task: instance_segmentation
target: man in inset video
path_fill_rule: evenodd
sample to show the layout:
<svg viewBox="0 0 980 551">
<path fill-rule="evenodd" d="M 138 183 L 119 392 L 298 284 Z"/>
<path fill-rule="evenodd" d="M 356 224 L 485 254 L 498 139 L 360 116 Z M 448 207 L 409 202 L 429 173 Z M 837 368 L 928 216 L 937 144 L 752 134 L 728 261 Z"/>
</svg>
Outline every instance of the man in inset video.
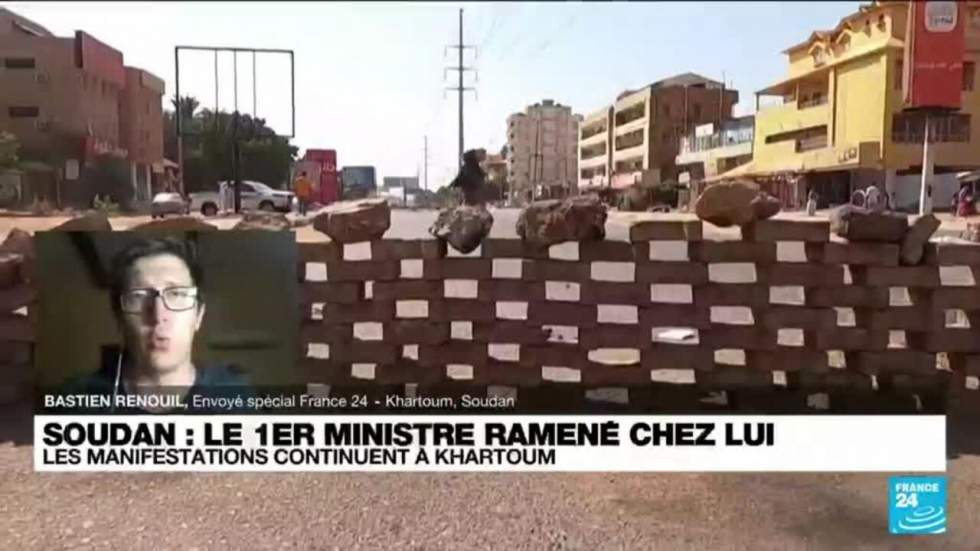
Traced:
<svg viewBox="0 0 980 551">
<path fill-rule="evenodd" d="M 216 398 L 241 396 L 243 400 L 252 395 L 246 379 L 229 366 L 202 366 L 195 363 L 192 356 L 194 340 L 207 312 L 202 290 L 203 274 L 192 244 L 171 238 L 141 239 L 127 246 L 114 257 L 110 273 L 111 305 L 123 336 L 124 346 L 122 352 L 105 362 L 100 371 L 69 384 L 73 393 L 110 395 L 112 403 L 110 411 L 132 413 L 195 412 L 224 413 L 230 410 L 194 406 L 193 396 Z M 138 396 L 152 397 L 159 405 L 142 407 L 118 406 L 117 396 Z M 230 411 L 247 411 L 242 407 Z"/>
</svg>

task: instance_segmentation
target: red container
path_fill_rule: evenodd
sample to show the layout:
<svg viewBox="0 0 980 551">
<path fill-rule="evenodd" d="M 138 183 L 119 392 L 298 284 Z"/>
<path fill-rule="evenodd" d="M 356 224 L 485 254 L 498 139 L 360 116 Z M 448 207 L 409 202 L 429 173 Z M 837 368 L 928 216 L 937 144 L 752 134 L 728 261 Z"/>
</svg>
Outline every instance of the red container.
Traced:
<svg viewBox="0 0 980 551">
<path fill-rule="evenodd" d="M 339 175 L 337 171 L 336 151 L 327 149 L 307 149 L 304 155 L 303 161 L 309 163 L 315 163 L 319 169 L 312 176 L 316 184 L 315 195 L 317 201 L 325 205 L 338 201 L 340 197 L 340 186 Z"/>
</svg>

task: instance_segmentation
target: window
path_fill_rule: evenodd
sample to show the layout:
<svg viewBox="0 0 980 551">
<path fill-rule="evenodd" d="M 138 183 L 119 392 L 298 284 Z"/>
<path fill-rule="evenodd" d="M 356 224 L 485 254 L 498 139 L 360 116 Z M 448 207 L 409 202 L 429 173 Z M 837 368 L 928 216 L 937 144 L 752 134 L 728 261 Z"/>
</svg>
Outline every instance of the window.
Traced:
<svg viewBox="0 0 980 551">
<path fill-rule="evenodd" d="M 36 106 L 10 106 L 8 109 L 8 114 L 10 118 L 35 118 L 39 116 L 39 108 Z"/>
<path fill-rule="evenodd" d="M 35 69 L 35 58 L 12 58 L 4 58 L 4 67 L 8 69 Z"/>
<path fill-rule="evenodd" d="M 670 115 L 670 105 L 668 104 L 664 104 L 663 112 L 666 117 L 669 117 Z"/>
<path fill-rule="evenodd" d="M 701 109 L 701 105 L 699 103 L 695 103 L 692 108 L 693 114 L 693 118 L 696 119 L 700 119 L 702 115 Z"/>
<path fill-rule="evenodd" d="M 904 68 L 902 59 L 895 59 L 895 71 L 893 77 L 893 88 L 896 90 L 901 90 L 903 87 L 903 77 Z"/>
<path fill-rule="evenodd" d="M 975 71 L 975 62 L 965 61 L 963 63 L 963 73 L 962 91 L 974 91 Z"/>
<path fill-rule="evenodd" d="M 930 142 L 938 143 L 959 142 L 970 142 L 970 115 L 957 113 L 943 116 L 930 115 Z M 893 114 L 892 137 L 893 142 L 900 143 L 922 144 L 924 140 L 924 133 L 925 117 L 921 113 L 910 112 Z"/>
</svg>

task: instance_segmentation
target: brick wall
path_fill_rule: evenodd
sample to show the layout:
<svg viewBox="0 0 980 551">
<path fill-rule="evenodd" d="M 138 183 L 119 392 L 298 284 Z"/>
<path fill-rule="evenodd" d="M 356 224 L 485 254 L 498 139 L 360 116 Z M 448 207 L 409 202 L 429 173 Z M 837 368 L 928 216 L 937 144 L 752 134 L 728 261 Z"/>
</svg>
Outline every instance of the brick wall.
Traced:
<svg viewBox="0 0 980 551">
<path fill-rule="evenodd" d="M 300 243 L 304 301 L 301 308 L 304 369 L 312 381 L 331 384 L 467 382 L 474 385 L 538 386 L 552 382 L 588 387 L 636 387 L 660 381 L 688 384 L 701 389 L 902 390 L 943 392 L 973 384 L 980 371 L 980 292 L 974 284 L 980 262 L 979 246 L 931 244 L 923 266 L 901 267 L 896 244 L 849 244 L 829 240 L 828 222 L 774 220 L 761 222 L 738 241 L 702 241 L 700 221 L 647 221 L 631 227 L 630 241 L 565 243 L 540 252 L 528 248 L 518 239 L 490 239 L 470 256 L 449 255 L 434 241 L 387 240 L 349 245 Z"/>
</svg>

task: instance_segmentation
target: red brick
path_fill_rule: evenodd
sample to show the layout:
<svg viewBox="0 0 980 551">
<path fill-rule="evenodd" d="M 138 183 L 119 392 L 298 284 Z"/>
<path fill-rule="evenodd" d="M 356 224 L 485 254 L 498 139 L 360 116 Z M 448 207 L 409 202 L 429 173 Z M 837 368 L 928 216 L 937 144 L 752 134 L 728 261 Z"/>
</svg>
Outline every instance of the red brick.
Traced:
<svg viewBox="0 0 980 551">
<path fill-rule="evenodd" d="M 303 262 L 322 262 L 333 263 L 343 261 L 343 250 L 342 245 L 330 241 L 325 243 L 315 243 L 303 242 L 297 243 L 299 259 Z"/>
<path fill-rule="evenodd" d="M 581 302 L 585 304 L 627 304 L 638 305 L 649 304 L 651 296 L 649 284 L 644 284 L 620 282 L 610 282 L 591 281 L 582 283 L 580 295 Z"/>
<path fill-rule="evenodd" d="M 868 265 L 893 267 L 898 266 L 898 261 L 900 250 L 900 246 L 896 244 L 870 243 L 849 243 L 830 242 L 822 244 L 807 243 L 805 248 L 808 259 L 812 262 L 820 262 L 826 264 Z"/>
<path fill-rule="evenodd" d="M 438 239 L 406 240 L 400 239 L 385 239 L 372 241 L 371 245 L 372 261 L 395 261 L 403 259 L 440 259 L 445 257 L 447 250 L 446 242 Z"/>
<path fill-rule="evenodd" d="M 447 258 L 439 260 L 423 260 L 423 279 L 490 279 L 492 275 L 492 260 L 483 258 Z"/>
<path fill-rule="evenodd" d="M 478 296 L 480 300 L 499 301 L 528 301 L 535 300 L 544 301 L 546 296 L 545 282 L 530 282 L 518 280 L 486 280 L 479 283 Z"/>
<path fill-rule="evenodd" d="M 515 238 L 501 239 L 503 238 L 489 238 L 482 241 L 481 246 L 481 256 L 485 258 L 515 258 L 544 259 L 548 259 L 548 249 L 534 248 L 521 239 Z"/>
<path fill-rule="evenodd" d="M 827 390 L 831 391 L 852 390 L 872 391 L 872 381 L 870 376 L 857 372 L 844 369 L 831 369 L 824 372 L 814 372 L 804 370 L 786 373 L 787 387 L 811 390 Z"/>
<path fill-rule="evenodd" d="M 710 314 L 710 308 L 685 304 L 658 304 L 654 306 L 639 308 L 639 325 L 646 327 L 689 327 L 703 329 L 711 327 Z"/>
<path fill-rule="evenodd" d="M 897 373 L 883 374 L 878 377 L 879 389 L 888 392 L 936 393 L 945 394 L 949 387 L 951 377 L 948 372 L 935 370 L 929 374 L 919 373 Z"/>
<path fill-rule="evenodd" d="M 654 343 L 652 347 L 641 352 L 641 364 L 644 368 L 652 370 L 657 369 L 680 369 L 709 370 L 714 368 L 714 357 L 712 351 L 695 345 L 677 345 L 662 343 Z"/>
<path fill-rule="evenodd" d="M 980 244 L 954 243 L 928 243 L 925 248 L 924 263 L 932 265 L 941 265 L 945 266 L 958 265 L 980 265 Z"/>
<path fill-rule="evenodd" d="M 535 324 L 546 325 L 572 325 L 582 327 L 591 327 L 597 325 L 597 306 L 583 304 L 530 301 L 528 307 L 528 321 Z"/>
<path fill-rule="evenodd" d="M 450 342 L 450 323 L 436 323 L 425 321 L 397 321 L 384 325 L 384 339 L 385 343 L 402 345 L 409 344 L 416 344 L 435 345 Z"/>
<path fill-rule="evenodd" d="M 633 262 L 635 258 L 633 244 L 628 242 L 622 241 L 602 240 L 600 241 L 583 241 L 579 242 L 579 258 L 581 262 L 604 261 Z"/>
<path fill-rule="evenodd" d="M 473 328 L 473 340 L 485 343 L 522 344 L 546 344 L 550 334 L 540 326 L 518 322 L 508 321 L 499 321 L 492 323 L 474 323 Z"/>
<path fill-rule="evenodd" d="M 701 285 L 708 283 L 708 268 L 705 264 L 689 262 L 649 262 L 636 264 L 636 282 L 649 284 L 658 283 L 671 283 Z"/>
<path fill-rule="evenodd" d="M 838 327 L 828 331 L 804 331 L 804 341 L 808 348 L 820 350 L 832 350 L 853 351 L 870 350 L 868 351 L 884 350 L 888 347 L 889 335 L 887 331 L 872 331 L 862 328 Z"/>
<path fill-rule="evenodd" d="M 935 354 L 913 350 L 903 349 L 894 349 L 885 351 L 867 352 L 857 352 L 846 354 L 847 368 L 851 370 L 870 375 L 876 375 L 880 373 L 900 372 L 909 373 L 930 373 L 936 371 L 936 361 Z"/>
<path fill-rule="evenodd" d="M 932 266 L 888 267 L 868 266 L 851 267 L 852 278 L 855 285 L 866 286 L 877 286 L 926 287 L 933 288 L 941 285 L 938 267 Z"/>
<path fill-rule="evenodd" d="M 867 288 L 855 286 L 841 286 L 839 287 L 817 287 L 805 289 L 805 305 L 813 307 L 860 307 L 885 308 L 889 306 L 889 288 Z"/>
<path fill-rule="evenodd" d="M 910 306 L 908 307 L 892 307 L 885 309 L 855 309 L 856 326 L 876 331 L 888 330 L 923 331 L 942 330 L 945 326 L 944 311 L 924 306 Z"/>
<path fill-rule="evenodd" d="M 627 348 L 644 349 L 652 347 L 651 333 L 650 328 L 633 325 L 600 324 L 593 327 L 580 330 L 579 339 L 580 346 L 586 350 L 593 350 L 603 348 Z"/>
<path fill-rule="evenodd" d="M 774 350 L 777 346 L 777 331 L 769 331 L 753 326 L 730 326 L 714 324 L 710 329 L 700 331 L 700 341 L 702 345 L 715 350 L 722 349 L 765 350 Z"/>
<path fill-rule="evenodd" d="M 592 386 L 638 386 L 649 385 L 651 381 L 650 370 L 643 368 L 639 365 L 611 366 L 589 362 L 581 370 L 581 381 L 583 385 Z"/>
<path fill-rule="evenodd" d="M 373 300 L 389 301 L 394 300 L 438 300 L 443 298 L 443 282 L 426 280 L 402 280 L 398 281 L 376 282 L 373 286 Z"/>
<path fill-rule="evenodd" d="M 796 306 L 771 305 L 759 312 L 753 312 L 756 317 L 756 323 L 768 329 L 777 330 L 783 328 L 792 328 L 818 330 L 829 330 L 836 327 L 837 315 L 835 310 L 828 308 L 811 308 Z"/>
<path fill-rule="evenodd" d="M 388 301 L 373 300 L 351 304 L 325 303 L 323 311 L 324 322 L 331 323 L 382 322 L 389 322 L 394 320 L 395 310 L 394 302 Z"/>
<path fill-rule="evenodd" d="M 372 281 L 391 280 L 398 279 L 400 275 L 400 264 L 396 262 L 351 261 L 340 262 L 327 264 L 327 279 L 331 282 Z"/>
<path fill-rule="evenodd" d="M 0 340 L 23 342 L 35 342 L 36 334 L 35 325 L 25 316 L 10 314 L 0 315 Z"/>
<path fill-rule="evenodd" d="M 331 323 L 325 323 L 315 320 L 304 320 L 300 327 L 300 334 L 302 343 L 324 343 L 329 344 L 347 342 L 353 341 L 353 324 Z"/>
<path fill-rule="evenodd" d="M 347 384 L 351 382 L 351 367 L 335 361 L 312 358 L 300 358 L 297 367 L 298 375 L 305 383 L 319 383 L 335 385 Z"/>
<path fill-rule="evenodd" d="M 714 306 L 739 306 L 766 307 L 769 303 L 769 287 L 753 283 L 743 284 L 730 284 L 710 283 L 706 285 L 693 287 L 694 305 L 707 307 Z"/>
<path fill-rule="evenodd" d="M 323 282 L 305 282 L 300 285 L 302 299 L 305 305 L 320 302 L 328 302 L 346 304 L 352 304 L 357 302 L 363 300 L 362 284 L 351 282 L 345 283 Z"/>
<path fill-rule="evenodd" d="M 629 230 L 630 242 L 665 240 L 696 241 L 702 240 L 702 226 L 701 221 L 692 215 L 679 217 L 674 214 L 675 220 L 652 220 L 636 222 L 631 225 Z"/>
<path fill-rule="evenodd" d="M 467 364 L 475 367 L 486 365 L 488 358 L 486 344 L 474 342 L 451 342 L 451 343 L 435 346 L 423 345 L 419 347 L 419 364 L 423 366 L 445 366 L 449 364 Z"/>
<path fill-rule="evenodd" d="M 695 371 L 695 377 L 696 385 L 701 388 L 722 390 L 748 388 L 773 387 L 773 382 L 771 373 L 761 370 L 738 366 L 716 366 L 711 370 Z"/>
<path fill-rule="evenodd" d="M 485 366 L 475 367 L 474 372 L 473 383 L 483 385 L 501 385 L 525 387 L 538 386 L 542 381 L 542 370 L 538 368 L 529 368 L 506 362 L 499 362 L 490 359 Z"/>
<path fill-rule="evenodd" d="M 944 329 L 940 331 L 917 333 L 908 333 L 906 337 L 910 348 L 932 352 L 980 352 L 980 330 L 972 327 L 968 329 Z"/>
<path fill-rule="evenodd" d="M 975 376 L 980 377 L 980 355 L 958 354 L 948 354 L 950 367 L 955 372 L 962 373 L 968 376 Z"/>
<path fill-rule="evenodd" d="M 777 256 L 777 248 L 776 243 L 764 243 L 744 241 L 703 241 L 692 245 L 691 255 L 692 259 L 702 262 L 714 263 L 723 262 L 752 262 L 764 264 L 770 264 L 776 262 Z"/>
<path fill-rule="evenodd" d="M 423 384 L 437 383 L 446 380 L 446 372 L 444 367 L 422 366 L 413 361 L 409 361 L 397 358 L 393 364 L 376 365 L 374 381 L 377 384 L 404 384 L 408 383 Z"/>
<path fill-rule="evenodd" d="M 526 281 L 563 281 L 582 282 L 589 281 L 591 276 L 590 263 L 585 263 L 554 260 L 526 260 L 523 265 L 522 279 Z"/>
<path fill-rule="evenodd" d="M 429 320 L 436 322 L 469 321 L 489 322 L 495 320 L 495 303 L 472 299 L 446 299 L 439 301 L 429 301 Z"/>
<path fill-rule="evenodd" d="M 795 371 L 826 372 L 830 369 L 826 352 L 801 348 L 781 347 L 775 350 L 765 351 L 746 351 L 746 366 L 755 369 L 766 371 L 780 371 L 791 372 Z"/>
<path fill-rule="evenodd" d="M 844 273 L 843 266 L 835 265 L 821 265 L 805 263 L 781 263 L 773 265 L 757 267 L 757 282 L 768 285 L 777 286 L 787 286 L 792 285 L 812 287 L 829 286 L 844 286 L 843 277 Z"/>
<path fill-rule="evenodd" d="M 401 350 L 399 346 L 377 342 L 364 342 L 355 340 L 349 343 L 330 344 L 330 360 L 344 364 L 361 363 L 375 363 L 380 364 L 393 363 L 400 354 Z"/>
<path fill-rule="evenodd" d="M 788 241 L 821 242 L 828 242 L 830 233 L 830 225 L 828 220 L 799 220 L 770 219 L 757 221 L 742 228 L 743 240 L 750 241 L 765 242 Z"/>
<path fill-rule="evenodd" d="M 928 291 L 924 293 L 920 293 L 912 297 L 914 303 L 917 304 L 921 303 L 930 304 L 935 308 L 940 309 L 956 309 L 971 310 L 980 309 L 980 288 L 974 287 L 966 288 L 940 288 Z"/>
<path fill-rule="evenodd" d="M 37 291 L 34 285 L 22 283 L 9 288 L 0 290 L 0 312 L 12 312 L 21 308 L 35 303 L 37 299 Z"/>
<path fill-rule="evenodd" d="M 582 368 L 587 361 L 587 353 L 576 345 L 562 344 L 548 344 L 546 345 L 531 345 L 522 347 L 519 364 L 528 368 L 538 368 L 546 366 L 557 367 Z"/>
</svg>

